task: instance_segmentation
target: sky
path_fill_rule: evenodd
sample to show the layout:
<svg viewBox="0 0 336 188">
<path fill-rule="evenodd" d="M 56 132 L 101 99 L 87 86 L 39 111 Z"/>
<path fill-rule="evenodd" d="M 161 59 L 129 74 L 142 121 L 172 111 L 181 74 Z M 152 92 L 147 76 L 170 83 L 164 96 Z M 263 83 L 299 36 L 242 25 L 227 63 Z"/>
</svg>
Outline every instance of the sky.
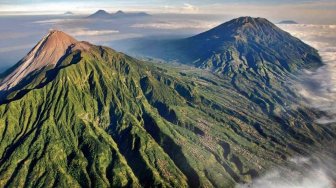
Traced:
<svg viewBox="0 0 336 188">
<path fill-rule="evenodd" d="M 240 16 L 255 16 L 266 17 L 272 19 L 294 19 L 304 23 L 336 24 L 336 0 L 247 0 L 186 0 L 182 1 L 176 0 L 144 0 L 140 1 L 132 0 L 70 0 L 22 0 L 0 0 L 0 15 L 13 14 L 57 14 L 68 11 L 71 11 L 78 14 L 88 14 L 100 9 L 104 9 L 108 11 L 116 11 L 120 9 L 127 11 L 146 11 L 152 13 L 174 13 L 197 14 L 222 14 Z"/>
</svg>

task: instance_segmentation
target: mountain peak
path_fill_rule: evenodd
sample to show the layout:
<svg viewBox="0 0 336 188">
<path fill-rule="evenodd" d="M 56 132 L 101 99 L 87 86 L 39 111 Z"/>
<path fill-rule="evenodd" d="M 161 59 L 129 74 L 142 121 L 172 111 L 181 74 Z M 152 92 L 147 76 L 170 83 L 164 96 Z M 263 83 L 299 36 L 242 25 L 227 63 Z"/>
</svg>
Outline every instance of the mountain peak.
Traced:
<svg viewBox="0 0 336 188">
<path fill-rule="evenodd" d="M 267 19 L 258 17 L 257 18 L 251 17 L 239 17 L 221 25 L 222 26 L 226 28 L 231 25 L 231 27 L 235 27 L 235 29 L 244 29 L 249 28 L 262 29 L 266 27 L 270 29 L 273 28 L 274 28 L 275 25 Z"/>
<path fill-rule="evenodd" d="M 271 22 L 264 18 L 241 17 L 233 19 L 203 33 L 187 38 L 179 40 L 166 42 L 166 44 L 160 44 L 156 47 L 157 51 L 149 51 L 140 49 L 138 52 L 146 54 L 148 56 L 160 58 L 169 61 L 177 61 L 187 64 L 192 64 L 201 68 L 206 68 L 213 71 L 227 75 L 232 76 L 239 73 L 258 74 L 259 77 L 264 77 L 263 69 L 271 70 L 275 67 L 279 68 L 282 75 L 284 71 L 293 72 L 301 68 L 317 66 L 322 64 L 321 60 L 316 50 L 288 33 L 282 30 Z"/>
<path fill-rule="evenodd" d="M 107 12 L 108 11 L 103 10 L 99 10 L 97 11 L 91 15 L 86 18 L 108 18 L 112 15 Z"/>
<path fill-rule="evenodd" d="M 231 20 L 239 23 L 258 23 L 258 22 L 260 23 L 271 22 L 266 19 L 267 18 L 256 17 L 244 16 L 246 17 L 241 17 Z"/>
<path fill-rule="evenodd" d="M 44 39 L 50 42 L 59 43 L 64 43 L 69 46 L 70 45 L 74 43 L 78 42 L 78 41 L 69 35 L 64 32 L 59 30 L 51 29 Z"/>
<path fill-rule="evenodd" d="M 110 14 L 106 11 L 101 9 L 97 11 L 96 14 Z"/>
<path fill-rule="evenodd" d="M 32 73 L 45 69 L 46 67 L 53 68 L 57 65 L 58 62 L 64 54 L 66 54 L 70 47 L 78 42 L 77 40 L 65 33 L 61 31 L 57 30 L 50 30 L 48 34 L 41 40 L 38 43 L 15 67 L 17 68 L 9 74 L 4 78 L 0 84 L 0 90 L 8 90 L 15 86 L 24 79 L 24 78 Z"/>
<path fill-rule="evenodd" d="M 118 10 L 115 14 L 125 14 L 122 10 Z"/>
<path fill-rule="evenodd" d="M 254 40 L 258 40 L 262 38 L 267 42 L 266 39 L 272 36 L 277 36 L 281 33 L 284 33 L 277 27 L 271 22 L 264 18 L 256 17 L 258 18 L 248 17 L 238 17 L 240 18 L 233 19 L 218 26 L 210 30 L 193 37 L 191 38 L 206 38 L 209 40 L 221 40 L 225 41 L 234 40 L 245 41 L 245 42 L 249 39 Z"/>
</svg>

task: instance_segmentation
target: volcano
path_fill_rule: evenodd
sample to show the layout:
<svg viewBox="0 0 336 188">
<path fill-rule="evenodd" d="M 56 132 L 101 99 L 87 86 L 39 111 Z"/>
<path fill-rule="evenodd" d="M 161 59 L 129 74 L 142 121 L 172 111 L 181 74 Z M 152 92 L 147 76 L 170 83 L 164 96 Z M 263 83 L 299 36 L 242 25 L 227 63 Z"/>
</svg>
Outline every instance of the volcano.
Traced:
<svg viewBox="0 0 336 188">
<path fill-rule="evenodd" d="M 270 169 L 279 165 L 291 165 L 290 156 L 307 155 L 335 138 L 335 126 L 317 125 L 315 121 L 321 113 L 301 105 L 300 99 L 290 85 L 286 84 L 291 78 L 292 72 L 301 70 L 301 66 L 313 66 L 312 59 L 319 59 L 316 51 L 288 34 L 280 31 L 263 19 L 244 18 L 232 21 L 201 35 L 183 40 L 181 48 L 189 41 L 191 50 L 186 53 L 191 60 L 196 59 L 189 64 L 212 69 L 210 70 L 141 61 L 107 47 L 94 45 L 87 42 L 80 42 L 62 31 L 51 31 L 17 64 L 1 76 L 0 115 L 0 187 L 233 187 L 238 183 L 247 183 Z M 225 65 L 238 63 L 236 69 L 226 69 Z M 253 69 L 259 63 L 261 68 Z M 225 51 L 217 58 L 216 54 Z M 197 45 L 206 44 L 206 48 Z M 243 30 L 237 30 L 237 25 Z"/>
</svg>

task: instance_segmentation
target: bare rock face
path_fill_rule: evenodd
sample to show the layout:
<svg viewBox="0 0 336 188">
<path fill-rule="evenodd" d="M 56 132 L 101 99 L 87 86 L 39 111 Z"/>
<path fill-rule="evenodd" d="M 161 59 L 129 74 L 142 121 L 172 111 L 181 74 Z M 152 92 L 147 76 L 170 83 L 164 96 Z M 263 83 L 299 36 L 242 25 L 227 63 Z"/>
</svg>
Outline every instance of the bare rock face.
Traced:
<svg viewBox="0 0 336 188">
<path fill-rule="evenodd" d="M 1 81 L 0 86 L 0 91 L 5 91 L 10 89 L 17 85 L 20 81 L 28 75 L 36 71 L 42 70 L 48 67 L 52 69 L 57 66 L 57 63 L 61 58 L 69 50 L 74 47 L 79 48 L 84 47 L 82 48 L 87 48 L 87 45 L 83 44 L 72 37 L 68 35 L 61 31 L 56 30 L 52 30 L 22 59 L 15 67 L 15 69 L 8 73 L 6 77 Z"/>
</svg>

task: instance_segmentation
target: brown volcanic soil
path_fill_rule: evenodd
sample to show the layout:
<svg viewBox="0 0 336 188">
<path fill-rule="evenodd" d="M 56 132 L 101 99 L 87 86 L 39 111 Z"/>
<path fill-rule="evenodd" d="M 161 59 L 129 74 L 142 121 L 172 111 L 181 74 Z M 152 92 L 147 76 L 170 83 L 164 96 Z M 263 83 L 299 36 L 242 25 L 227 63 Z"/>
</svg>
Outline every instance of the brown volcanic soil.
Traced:
<svg viewBox="0 0 336 188">
<path fill-rule="evenodd" d="M 0 84 L 0 90 L 7 90 L 12 88 L 18 84 L 21 80 L 31 73 L 35 71 L 41 70 L 47 67 L 52 68 L 56 67 L 57 63 L 60 59 L 68 50 L 72 50 L 72 48 L 77 49 L 82 49 L 87 50 L 90 46 L 88 43 L 80 42 L 65 33 L 61 31 L 56 30 L 52 30 L 29 52 L 27 56 L 22 59 L 16 66 L 16 69 L 14 70 L 5 77 Z"/>
</svg>

